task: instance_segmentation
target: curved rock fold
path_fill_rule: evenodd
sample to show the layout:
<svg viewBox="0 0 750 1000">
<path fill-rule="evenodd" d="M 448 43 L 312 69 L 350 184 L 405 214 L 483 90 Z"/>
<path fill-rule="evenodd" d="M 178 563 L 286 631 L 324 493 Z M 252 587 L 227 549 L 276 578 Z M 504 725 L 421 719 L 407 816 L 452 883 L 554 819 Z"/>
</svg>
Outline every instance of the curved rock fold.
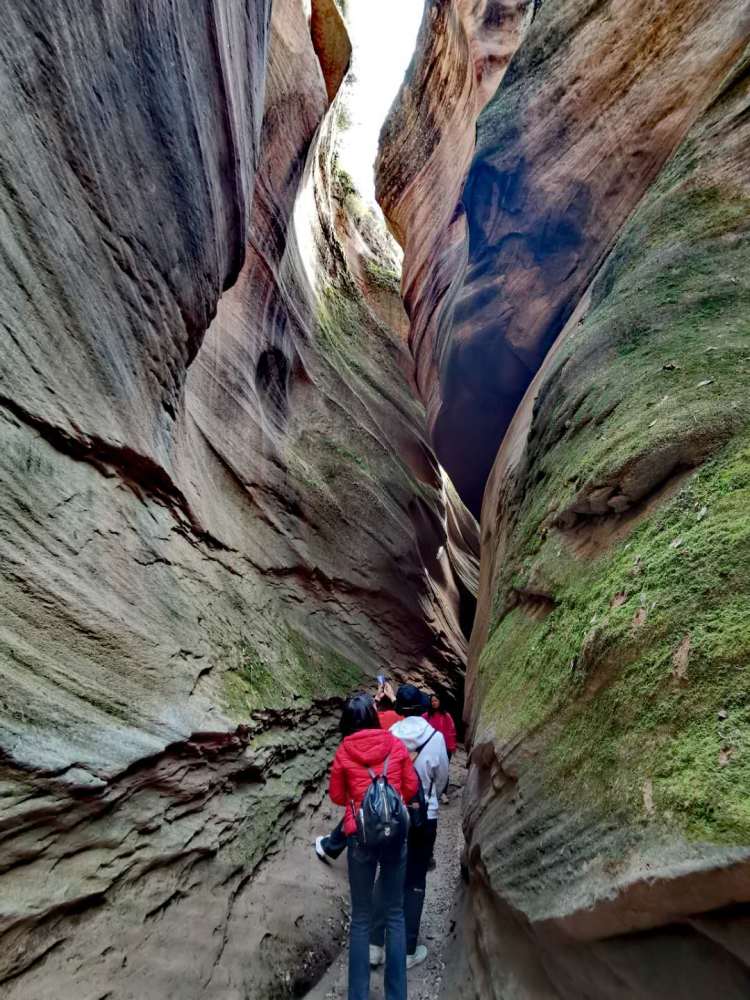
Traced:
<svg viewBox="0 0 750 1000">
<path fill-rule="evenodd" d="M 414 58 L 382 132 L 375 187 L 391 233 L 359 199 L 339 154 L 351 53 L 344 3 L 316 1 L 76 4 L 14 4 L 0 39 L 0 805 L 0 987 L 9 1000 L 92 997 L 297 997 L 319 978 L 345 938 L 345 906 L 310 859 L 311 838 L 335 821 L 323 788 L 342 697 L 382 672 L 432 688 L 457 709 L 464 692 L 469 768 L 464 800 L 464 889 L 442 995 L 450 1000 L 746 997 L 750 991 L 749 628 L 750 351 L 750 12 L 744 3 L 565 0 L 427 0 Z"/>
<path fill-rule="evenodd" d="M 744 996 L 750 982 L 746 950 L 736 946 L 746 924 L 749 829 L 742 789 L 747 778 L 747 572 L 746 474 L 747 470 L 747 201 L 748 12 L 743 5 L 682 4 L 679 11 L 647 5 L 568 2 L 538 5 L 519 20 L 485 17 L 514 58 L 484 107 L 470 70 L 479 22 L 460 21 L 461 5 L 429 4 L 414 65 L 383 133 L 378 191 L 405 252 L 404 294 L 411 321 L 410 344 L 437 454 L 467 504 L 482 516 L 479 597 L 469 656 L 466 714 L 472 745 L 464 824 L 468 885 L 446 997 L 576 997 Z M 430 128 L 429 163 L 456 151 L 435 175 L 395 135 Z M 451 105 L 432 92 L 427 81 L 452 72 L 463 80 Z"/>
<path fill-rule="evenodd" d="M 336 158 L 335 112 L 327 113 L 348 66 L 350 47 L 336 7 L 316 0 L 309 21 L 299 0 L 235 6 L 215 0 L 187 13 L 171 4 L 15 9 L 0 46 L 3 210 L 0 280 L 4 338 L 0 371 L 2 588 L 0 742 L 3 765 L 0 982 L 7 997 L 71 996 L 83 988 L 139 997 L 284 996 L 314 980 L 341 940 L 342 902 L 323 891 L 312 905 L 296 872 L 307 868 L 312 830 L 334 821 L 320 788 L 335 740 L 340 697 L 382 671 L 434 685 L 450 700 L 460 689 L 466 645 L 448 536 L 472 532 L 472 521 L 445 488 L 427 439 L 424 413 L 411 394 L 398 291 L 380 275 L 398 266 L 387 236 L 361 218 Z M 462 555 L 462 574 L 476 572 Z"/>
</svg>

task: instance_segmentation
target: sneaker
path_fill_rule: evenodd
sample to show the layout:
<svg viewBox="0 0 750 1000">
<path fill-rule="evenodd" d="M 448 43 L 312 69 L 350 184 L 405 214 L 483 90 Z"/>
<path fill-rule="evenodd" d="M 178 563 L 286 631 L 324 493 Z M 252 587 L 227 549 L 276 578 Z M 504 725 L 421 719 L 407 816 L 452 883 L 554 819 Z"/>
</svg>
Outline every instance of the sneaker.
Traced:
<svg viewBox="0 0 750 1000">
<path fill-rule="evenodd" d="M 420 964 L 425 961 L 428 955 L 428 949 L 423 945 L 418 945 L 413 954 L 407 954 L 406 959 L 406 968 L 408 970 L 415 966 Z"/>
<path fill-rule="evenodd" d="M 385 951 L 383 947 L 373 945 L 369 945 L 369 963 L 371 967 L 375 967 L 384 964 L 385 958 Z"/>
<path fill-rule="evenodd" d="M 448 805 L 450 800 L 449 799 L 446 793 L 443 793 L 440 798 L 440 803 L 443 805 Z"/>
<path fill-rule="evenodd" d="M 320 836 L 316 838 L 315 845 L 315 852 L 319 859 L 325 863 L 329 863 L 331 859 L 325 850 L 323 844 L 326 837 Z"/>
</svg>

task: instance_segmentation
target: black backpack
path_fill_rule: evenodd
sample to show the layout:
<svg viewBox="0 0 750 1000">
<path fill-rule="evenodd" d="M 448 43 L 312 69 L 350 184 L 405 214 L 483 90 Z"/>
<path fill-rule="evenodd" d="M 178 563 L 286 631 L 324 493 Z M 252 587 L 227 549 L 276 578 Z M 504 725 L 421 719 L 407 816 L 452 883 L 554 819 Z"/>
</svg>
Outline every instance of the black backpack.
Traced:
<svg viewBox="0 0 750 1000">
<path fill-rule="evenodd" d="M 434 780 L 430 785 L 429 792 L 426 796 L 419 774 L 417 772 L 418 782 L 418 791 L 408 804 L 409 815 L 412 827 L 416 829 L 422 828 L 427 825 L 428 817 L 428 806 L 434 787 Z M 432 733 L 417 749 L 413 764 L 415 764 L 422 751 L 436 734 L 436 729 Z"/>
<path fill-rule="evenodd" d="M 354 814 L 360 846 L 369 850 L 400 846 L 406 838 L 409 822 L 408 816 L 400 795 L 387 780 L 387 771 L 390 754 L 385 757 L 382 774 L 378 776 L 372 769 L 368 767 L 371 783 L 363 797 L 359 810 L 356 810 L 352 800 L 351 807 Z"/>
</svg>

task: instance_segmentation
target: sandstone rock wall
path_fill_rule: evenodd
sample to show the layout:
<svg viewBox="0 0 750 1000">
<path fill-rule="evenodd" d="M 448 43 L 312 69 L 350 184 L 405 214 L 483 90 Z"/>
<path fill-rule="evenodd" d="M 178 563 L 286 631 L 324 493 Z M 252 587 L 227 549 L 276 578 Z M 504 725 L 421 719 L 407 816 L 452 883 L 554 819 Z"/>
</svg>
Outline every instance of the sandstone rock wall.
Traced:
<svg viewBox="0 0 750 1000">
<path fill-rule="evenodd" d="M 400 308 L 395 247 L 358 200 L 337 157 L 334 110 L 350 51 L 339 10 L 330 0 L 146 5 L 112 0 L 100 5 L 15 3 L 0 39 L 0 315 L 0 677 L 0 986 L 9 999 L 299 996 L 342 939 L 342 907 L 309 864 L 311 834 L 335 819 L 320 803 L 341 695 L 383 669 L 458 696 L 477 577 L 476 527 L 440 466 L 482 520 L 479 608 L 471 643 L 466 714 L 472 746 L 465 807 L 466 885 L 448 998 L 746 997 L 750 988 L 747 924 L 750 901 L 748 650 L 750 415 L 748 402 L 750 10 L 740 2 L 429 0 L 407 83 L 384 128 L 377 192 L 405 253 Z"/>
<path fill-rule="evenodd" d="M 483 932 L 468 961 L 480 985 L 493 970 L 498 984 L 476 995 L 507 996 L 520 975 L 528 996 L 742 997 L 750 985 L 747 920 L 750 897 L 750 827 L 745 790 L 748 778 L 748 615 L 750 532 L 747 521 L 750 415 L 748 404 L 748 274 L 750 65 L 746 49 L 711 104 L 647 193 L 533 383 L 508 432 L 489 481 L 484 505 L 480 605 L 472 644 L 469 705 L 474 745 L 466 806 L 467 860 L 473 882 L 466 932 L 481 921 Z"/>
<path fill-rule="evenodd" d="M 748 729 L 748 417 L 748 52 L 750 13 L 746 4 L 570 3 L 543 3 L 504 23 L 497 4 L 482 19 L 516 56 L 483 111 L 470 56 L 478 21 L 466 22 L 462 5 L 430 4 L 405 90 L 384 131 L 379 192 L 405 253 L 404 293 L 411 320 L 410 343 L 438 457 L 471 507 L 482 508 L 480 590 L 467 679 L 467 718 L 473 751 L 465 804 L 467 887 L 446 998 L 741 997 L 750 989 L 748 950 L 750 830 L 746 806 Z M 397 148 L 396 125 L 433 137 L 426 166 Z M 459 81 L 449 100 L 438 99 L 451 75 Z M 476 152 L 463 174 L 477 113 Z"/>
<path fill-rule="evenodd" d="M 738 58 L 747 37 L 746 4 L 689 2 L 673 6 L 648 2 L 602 3 L 576 1 L 542 7 L 500 90 L 479 119 L 476 151 L 462 195 L 468 225 L 468 264 L 449 313 L 450 346 L 442 363 L 441 409 L 434 426 L 435 447 L 466 501 L 476 510 L 496 452 L 515 411 L 547 351 L 579 301 L 626 219 Z M 477 444 L 468 460 L 456 427 L 467 427 Z"/>
<path fill-rule="evenodd" d="M 498 0 L 429 0 L 406 82 L 384 126 L 377 168 L 377 195 L 391 227 L 404 250 L 403 297 L 410 320 L 409 344 L 414 361 L 417 390 L 427 409 L 429 425 L 441 461 L 469 506 L 478 517 L 482 491 L 467 489 L 467 469 L 481 453 L 489 470 L 500 439 L 486 443 L 469 420 L 453 443 L 438 437 L 437 419 L 446 405 L 445 387 L 455 346 L 451 322 L 452 308 L 467 264 L 467 214 L 461 196 L 475 147 L 475 132 L 478 115 L 494 92 L 534 15 L 533 3 Z M 454 460 L 463 447 L 463 463 Z"/>
<path fill-rule="evenodd" d="M 554 4 L 434 1 L 427 3 L 417 49 L 405 86 L 382 131 L 377 195 L 405 253 L 403 295 L 411 321 L 410 344 L 415 361 L 418 390 L 426 406 L 436 453 L 467 504 L 479 515 L 485 483 L 507 427 L 542 359 L 577 303 L 625 220 L 736 60 L 745 39 L 745 4 L 688 2 L 676 13 L 667 5 L 570 1 Z"/>
<path fill-rule="evenodd" d="M 330 101 L 346 70 L 349 49 L 340 18 L 328 3 L 313 3 L 310 25 L 300 0 L 260 3 L 117 4 L 15 4 L 0 44 L 1 349 L 0 354 L 1 759 L 0 984 L 6 997 L 257 997 L 285 996 L 313 977 L 339 941 L 341 901 L 315 891 L 315 874 L 307 874 L 311 831 L 334 818 L 319 809 L 341 695 L 383 669 L 456 693 L 465 654 L 457 574 L 477 575 L 470 557 L 456 567 L 454 539 L 471 536 L 472 522 L 447 492 L 427 439 L 424 412 L 411 393 L 393 249 L 371 220 L 362 217 L 337 165 Z"/>
</svg>

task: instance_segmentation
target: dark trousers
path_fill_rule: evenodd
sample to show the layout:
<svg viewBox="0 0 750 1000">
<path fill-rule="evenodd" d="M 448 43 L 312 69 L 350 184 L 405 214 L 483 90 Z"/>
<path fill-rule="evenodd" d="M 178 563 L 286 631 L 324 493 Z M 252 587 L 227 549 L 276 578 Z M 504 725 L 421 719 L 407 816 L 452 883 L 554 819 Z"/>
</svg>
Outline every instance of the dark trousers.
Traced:
<svg viewBox="0 0 750 1000">
<path fill-rule="evenodd" d="M 343 818 L 329 835 L 323 838 L 322 847 L 326 854 L 333 859 L 337 859 L 347 846 L 347 840 L 346 836 L 343 832 Z"/>
<path fill-rule="evenodd" d="M 386 953 L 385 970 L 385 1000 L 407 1000 L 406 965 L 406 942 L 403 903 L 407 852 L 406 844 L 395 851 L 377 853 L 361 849 L 356 836 L 348 837 L 348 867 L 352 908 L 350 934 L 348 1000 L 369 1000 L 370 965 L 368 960 L 375 895 L 384 915 L 384 936 Z"/>
<path fill-rule="evenodd" d="M 437 835 L 437 819 L 427 821 L 425 827 L 412 827 L 409 832 L 404 890 L 404 911 L 406 930 L 406 950 L 409 955 L 414 954 L 417 946 L 425 895 L 427 874 Z M 376 914 L 370 939 L 370 943 L 382 947 L 385 933 L 384 907 L 376 893 Z"/>
</svg>

